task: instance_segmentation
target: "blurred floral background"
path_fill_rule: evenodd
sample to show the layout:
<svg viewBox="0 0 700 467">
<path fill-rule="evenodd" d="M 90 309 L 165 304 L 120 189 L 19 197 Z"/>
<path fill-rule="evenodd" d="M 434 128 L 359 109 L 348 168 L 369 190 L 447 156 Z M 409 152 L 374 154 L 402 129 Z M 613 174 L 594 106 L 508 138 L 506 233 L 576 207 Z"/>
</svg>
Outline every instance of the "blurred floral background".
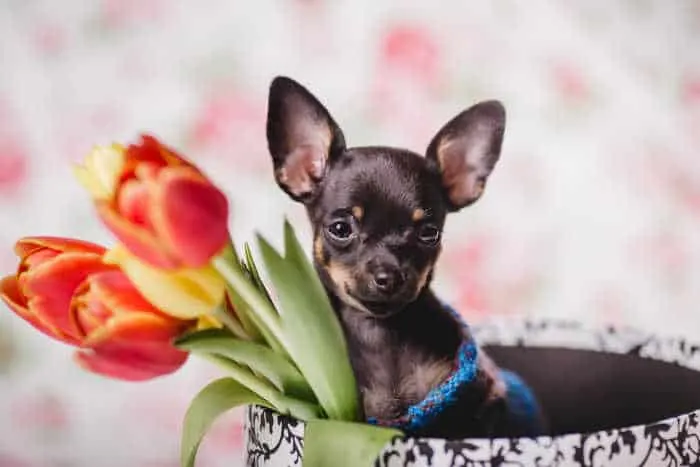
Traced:
<svg viewBox="0 0 700 467">
<path fill-rule="evenodd" d="M 1 0 L 0 15 L 0 272 L 9 274 L 16 265 L 11 246 L 19 236 L 38 234 L 76 236 L 105 243 L 112 241 L 94 217 L 90 202 L 71 177 L 70 164 L 81 159 L 94 143 L 133 140 L 141 130 L 155 134 L 199 163 L 229 193 L 233 208 L 232 228 L 239 242 L 250 238 L 255 228 L 277 240 L 284 214 L 309 238 L 302 208 L 288 200 L 274 185 L 264 135 L 267 88 L 274 75 L 285 74 L 300 80 L 327 104 L 352 145 L 381 144 L 404 146 L 422 152 L 437 129 L 459 111 L 480 99 L 497 98 L 505 102 L 509 118 L 503 156 L 484 197 L 477 205 L 450 218 L 435 287 L 473 322 L 494 314 L 553 316 L 599 323 L 616 323 L 700 338 L 700 63 L 700 2 L 651 0 L 432 2 L 349 0 L 289 0 L 229 1 L 103 0 L 95 1 Z M 71 363 L 71 349 L 42 337 L 5 309 L 0 310 L 0 466 L 98 466 L 177 467 L 180 422 L 191 396 L 218 372 L 194 359 L 177 374 L 146 383 L 119 383 L 86 374 Z M 239 411 L 222 418 L 205 442 L 198 466 L 239 466 L 243 435 Z"/>
</svg>

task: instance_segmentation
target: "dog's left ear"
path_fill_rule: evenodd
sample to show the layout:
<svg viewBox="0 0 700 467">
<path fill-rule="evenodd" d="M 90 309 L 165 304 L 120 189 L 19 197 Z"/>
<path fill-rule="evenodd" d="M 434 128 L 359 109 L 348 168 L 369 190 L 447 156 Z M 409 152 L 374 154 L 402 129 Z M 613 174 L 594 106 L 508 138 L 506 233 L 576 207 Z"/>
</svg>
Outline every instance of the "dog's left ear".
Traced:
<svg viewBox="0 0 700 467">
<path fill-rule="evenodd" d="M 331 159 L 341 153 L 345 148 L 344 136 L 326 108 L 303 86 L 290 78 L 278 77 L 272 81 L 269 93 L 267 123 L 267 133 L 268 147 L 273 160 L 276 182 L 294 201 L 307 202 L 312 199 Z"/>
<path fill-rule="evenodd" d="M 452 211 L 458 210 L 473 203 L 482 195 L 487 179 L 499 158 L 502 144 L 506 118 L 504 106 L 499 101 L 485 101 L 471 107 L 458 115 L 445 125 L 432 140 L 427 150 L 427 157 L 436 161 L 441 172 L 443 186 Z"/>
</svg>

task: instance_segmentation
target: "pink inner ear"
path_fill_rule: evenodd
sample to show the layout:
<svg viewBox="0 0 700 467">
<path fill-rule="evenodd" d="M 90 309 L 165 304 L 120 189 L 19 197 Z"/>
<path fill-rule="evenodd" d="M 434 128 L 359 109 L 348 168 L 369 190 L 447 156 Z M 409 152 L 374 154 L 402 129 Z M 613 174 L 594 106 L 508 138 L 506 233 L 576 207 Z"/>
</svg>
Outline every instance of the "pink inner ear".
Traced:
<svg viewBox="0 0 700 467">
<path fill-rule="evenodd" d="M 437 155 L 443 178 L 443 183 L 448 193 L 448 197 L 454 206 L 463 206 L 474 201 L 482 194 L 484 185 L 483 181 L 479 180 L 479 167 L 470 161 L 469 154 L 464 154 L 469 150 L 463 137 L 457 139 L 449 139 L 443 142 L 438 148 Z"/>
<path fill-rule="evenodd" d="M 287 188 L 292 195 L 299 197 L 311 193 L 314 189 L 317 182 L 322 178 L 325 166 L 327 155 L 327 151 L 323 150 L 322 147 L 316 144 L 306 144 L 296 147 L 287 157 L 284 166 L 279 169 L 277 177 L 279 182 Z"/>
</svg>

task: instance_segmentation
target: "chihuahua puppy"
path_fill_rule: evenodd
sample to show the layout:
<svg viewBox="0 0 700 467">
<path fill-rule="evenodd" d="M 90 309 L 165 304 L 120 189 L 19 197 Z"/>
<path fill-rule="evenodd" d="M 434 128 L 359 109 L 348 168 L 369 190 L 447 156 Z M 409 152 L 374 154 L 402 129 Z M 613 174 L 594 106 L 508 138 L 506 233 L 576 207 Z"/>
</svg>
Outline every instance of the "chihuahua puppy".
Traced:
<svg viewBox="0 0 700 467">
<path fill-rule="evenodd" d="M 313 261 L 346 334 L 351 361 L 358 383 L 366 420 L 399 420 L 409 408 L 421 402 L 454 372 L 461 346 L 470 337 L 455 313 L 449 311 L 429 288 L 441 247 L 441 236 L 446 216 L 475 202 L 482 195 L 487 179 L 499 158 L 505 125 L 505 108 L 497 101 L 480 102 L 451 119 L 432 139 L 424 157 L 405 149 L 385 147 L 347 147 L 342 131 L 325 108 L 305 87 L 288 78 L 276 77 L 271 84 L 268 105 L 267 138 L 277 184 L 294 200 L 304 204 L 313 229 Z M 524 421 L 513 415 L 508 380 L 482 350 L 476 349 L 474 376 L 450 407 L 430 419 L 429 423 L 409 428 L 410 434 L 454 438 L 473 436 L 512 436 L 538 434 L 541 422 L 538 413 Z"/>
</svg>

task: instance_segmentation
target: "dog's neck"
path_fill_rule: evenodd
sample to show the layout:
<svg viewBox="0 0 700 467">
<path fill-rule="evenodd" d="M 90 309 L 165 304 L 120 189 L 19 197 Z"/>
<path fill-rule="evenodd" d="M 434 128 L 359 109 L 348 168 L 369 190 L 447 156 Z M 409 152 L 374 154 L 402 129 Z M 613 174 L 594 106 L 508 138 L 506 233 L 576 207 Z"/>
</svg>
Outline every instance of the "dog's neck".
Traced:
<svg viewBox="0 0 700 467">
<path fill-rule="evenodd" d="M 362 394 L 365 415 L 381 419 L 392 419 L 405 413 L 409 406 L 423 400 L 431 390 L 444 380 L 452 370 L 460 345 L 464 340 L 463 330 L 457 321 L 435 296 L 429 288 L 425 288 L 416 299 L 394 315 L 384 318 L 376 318 L 342 301 L 329 290 L 331 299 L 344 331 L 353 368 Z"/>
<path fill-rule="evenodd" d="M 406 413 L 408 406 L 424 399 L 430 391 L 443 381 L 453 369 L 460 346 L 466 339 L 471 340 L 471 336 L 465 334 L 463 326 L 435 295 L 427 285 L 416 299 L 399 312 L 387 318 L 376 318 L 341 301 L 332 290 L 326 289 L 344 330 L 353 367 L 362 394 L 365 414 L 376 414 L 388 418 Z M 448 411 L 445 419 L 430 427 L 425 433 L 434 436 L 466 436 L 487 434 L 491 427 L 473 418 L 482 413 L 495 402 L 505 398 L 505 388 L 497 367 L 485 353 L 478 352 L 478 372 L 472 384 L 470 394 L 460 399 L 460 407 L 454 409 L 454 421 L 451 417 L 452 411 Z"/>
<path fill-rule="evenodd" d="M 370 350 L 374 347 L 388 348 L 393 347 L 399 352 L 418 352 L 433 354 L 437 357 L 453 358 L 463 338 L 461 327 L 444 307 L 429 287 L 425 287 L 416 299 L 401 310 L 391 316 L 383 318 L 373 317 L 366 312 L 344 302 L 331 290 L 327 289 L 335 310 L 343 326 L 352 351 L 363 349 Z M 399 344 L 398 348 L 391 344 Z"/>
</svg>

